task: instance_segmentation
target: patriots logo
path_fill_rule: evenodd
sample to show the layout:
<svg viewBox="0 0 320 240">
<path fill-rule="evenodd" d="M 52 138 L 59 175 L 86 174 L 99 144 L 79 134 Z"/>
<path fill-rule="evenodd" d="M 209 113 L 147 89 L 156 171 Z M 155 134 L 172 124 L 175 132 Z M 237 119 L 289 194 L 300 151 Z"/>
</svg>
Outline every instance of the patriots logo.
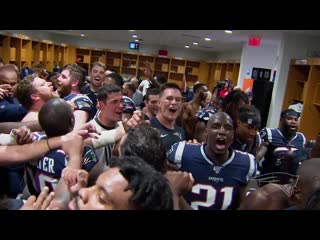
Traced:
<svg viewBox="0 0 320 240">
<path fill-rule="evenodd" d="M 86 149 L 86 151 L 83 157 L 82 156 L 83 161 L 83 165 L 88 164 L 90 162 L 97 162 L 98 160 L 96 155 L 93 149 L 92 149 L 88 147 L 88 149 Z"/>
<path fill-rule="evenodd" d="M 265 131 L 260 131 L 259 133 L 261 138 L 263 139 L 265 137 L 266 133 Z"/>
<path fill-rule="evenodd" d="M 84 101 L 80 101 L 76 103 L 76 104 L 78 108 L 79 109 L 86 108 L 90 108 L 91 107 L 90 104 Z"/>
<path fill-rule="evenodd" d="M 223 167 L 218 166 L 214 166 L 213 169 L 213 171 L 217 174 L 219 174 L 222 168 Z"/>
<path fill-rule="evenodd" d="M 172 134 L 178 136 L 182 141 L 182 137 L 181 133 L 177 132 L 176 132 Z"/>
</svg>

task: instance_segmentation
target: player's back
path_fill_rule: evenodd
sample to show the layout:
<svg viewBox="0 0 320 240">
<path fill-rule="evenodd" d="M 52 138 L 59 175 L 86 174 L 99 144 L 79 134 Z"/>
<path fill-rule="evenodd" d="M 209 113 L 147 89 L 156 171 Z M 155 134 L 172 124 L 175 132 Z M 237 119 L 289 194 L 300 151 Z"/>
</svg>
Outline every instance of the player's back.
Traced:
<svg viewBox="0 0 320 240">
<path fill-rule="evenodd" d="M 68 162 L 68 157 L 63 150 L 58 148 L 59 149 L 54 149 L 46 154 L 42 158 L 27 163 L 27 178 L 28 186 L 30 193 L 37 196 L 45 186 L 49 187 L 49 191 L 53 191 L 58 183 L 58 182 L 61 177 L 62 170 L 67 166 Z M 98 161 L 97 155 L 94 150 L 90 147 L 86 146 L 84 149 L 84 152 L 82 156 L 83 161 L 82 164 L 82 168 L 89 172 Z M 39 140 L 48 138 L 44 133 L 34 133 L 33 136 L 35 140 Z"/>
</svg>

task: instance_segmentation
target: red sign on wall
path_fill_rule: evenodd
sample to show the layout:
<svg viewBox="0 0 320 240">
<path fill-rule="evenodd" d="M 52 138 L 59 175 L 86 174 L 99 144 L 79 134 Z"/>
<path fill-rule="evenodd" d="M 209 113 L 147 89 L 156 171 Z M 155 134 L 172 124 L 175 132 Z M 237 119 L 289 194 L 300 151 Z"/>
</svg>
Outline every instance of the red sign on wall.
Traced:
<svg viewBox="0 0 320 240">
<path fill-rule="evenodd" d="M 258 47 L 260 46 L 261 38 L 257 37 L 249 37 L 248 44 L 250 46 L 254 46 Z"/>
<path fill-rule="evenodd" d="M 168 51 L 166 50 L 159 50 L 159 55 L 167 56 L 168 55 Z"/>
</svg>

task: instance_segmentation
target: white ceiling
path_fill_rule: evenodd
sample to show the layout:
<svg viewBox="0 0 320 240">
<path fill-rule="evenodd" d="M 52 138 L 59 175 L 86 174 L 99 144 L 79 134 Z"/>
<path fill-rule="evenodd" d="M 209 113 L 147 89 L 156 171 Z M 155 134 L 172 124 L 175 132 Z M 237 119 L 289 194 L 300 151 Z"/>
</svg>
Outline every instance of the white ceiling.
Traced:
<svg viewBox="0 0 320 240">
<path fill-rule="evenodd" d="M 102 40 L 116 42 L 128 42 L 133 41 L 132 35 L 137 34 L 139 39 L 143 39 L 139 44 L 153 45 L 157 45 L 165 47 L 185 48 L 185 45 L 190 45 L 190 49 L 209 52 L 221 52 L 241 50 L 243 44 L 247 42 L 249 36 L 257 37 L 261 37 L 261 44 L 278 44 L 281 37 L 284 33 L 290 33 L 307 35 L 312 36 L 320 36 L 320 30 L 233 30 L 233 34 L 227 34 L 222 30 L 136 30 L 132 32 L 128 30 L 45 30 L 51 34 L 56 34 L 60 35 L 81 37 L 80 33 L 86 34 L 83 38 Z M 204 37 L 211 37 L 212 41 L 208 42 L 204 41 Z M 194 46 L 192 42 L 198 42 L 199 46 Z"/>
</svg>

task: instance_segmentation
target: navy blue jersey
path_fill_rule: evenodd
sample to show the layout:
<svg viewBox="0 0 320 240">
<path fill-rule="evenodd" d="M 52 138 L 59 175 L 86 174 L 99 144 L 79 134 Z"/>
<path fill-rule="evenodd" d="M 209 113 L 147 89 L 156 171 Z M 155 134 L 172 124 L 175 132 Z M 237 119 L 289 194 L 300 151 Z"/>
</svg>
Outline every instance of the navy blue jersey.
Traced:
<svg viewBox="0 0 320 240">
<path fill-rule="evenodd" d="M 97 92 L 93 92 L 90 88 L 90 85 L 85 85 L 87 86 L 82 87 L 80 91 L 82 95 L 83 94 L 84 94 L 89 97 L 93 104 L 92 107 L 92 112 L 90 116 L 90 119 L 93 119 L 97 111 Z"/>
<path fill-rule="evenodd" d="M 152 127 L 157 128 L 160 132 L 160 136 L 161 140 L 165 147 L 166 151 L 169 151 L 172 145 L 175 143 L 182 141 L 186 139 L 186 134 L 184 129 L 176 125 L 175 124 L 174 129 L 169 129 L 162 125 L 156 117 L 155 117 L 150 120 L 150 122 Z"/>
<path fill-rule="evenodd" d="M 88 112 L 90 116 L 90 117 L 95 115 L 92 114 L 93 108 L 93 104 L 89 97 L 85 95 L 79 94 L 72 94 L 68 96 L 63 98 L 66 101 L 70 101 L 74 103 L 76 107 L 74 110 L 82 110 Z"/>
<path fill-rule="evenodd" d="M 264 174 L 274 172 L 289 172 L 292 167 L 289 162 L 287 164 L 283 159 L 281 154 L 276 154 L 275 151 L 280 147 L 291 148 L 293 147 L 299 150 L 303 149 L 306 144 L 306 140 L 305 136 L 301 133 L 297 131 L 296 135 L 289 140 L 285 138 L 278 128 L 264 128 L 260 131 L 260 135 L 263 141 L 268 141 L 269 143 L 268 150 L 263 159 L 260 163 L 261 169 L 261 173 Z"/>
<path fill-rule="evenodd" d="M 0 101 L 0 122 L 17 122 L 21 121 L 28 112 L 28 110 L 22 106 L 16 98 L 5 98 L 1 100 Z"/>
<path fill-rule="evenodd" d="M 172 146 L 169 152 L 168 159 L 179 167 L 181 171 L 191 172 L 195 181 L 191 192 L 190 192 L 184 196 L 193 209 L 206 209 L 213 210 L 236 209 L 238 205 L 240 189 L 241 186 L 246 186 L 249 179 L 256 174 L 257 163 L 253 155 L 235 150 L 229 147 L 229 159 L 221 165 L 218 165 L 207 156 L 205 152 L 206 144 L 202 145 L 188 144 L 184 141 Z"/>
<path fill-rule="evenodd" d="M 232 144 L 231 146 L 233 149 L 252 154 L 255 156 L 258 148 L 262 142 L 260 135 L 257 133 L 256 137 L 252 145 L 253 146 L 249 146 L 249 144 L 243 143 L 241 143 L 239 139 L 236 138 Z"/>
<path fill-rule="evenodd" d="M 260 136 L 263 141 L 267 141 L 271 144 L 275 146 L 291 146 L 300 149 L 304 148 L 306 144 L 306 139 L 303 133 L 297 132 L 296 135 L 289 140 L 283 136 L 283 135 L 278 128 L 263 128 L 260 132 Z"/>
<path fill-rule="evenodd" d="M 38 160 L 27 163 L 27 178 L 29 190 L 31 194 L 38 195 L 45 186 L 48 186 L 50 191 L 54 190 L 61 176 L 62 170 L 67 166 L 68 162 L 68 157 L 62 149 L 54 149 L 48 153 Z M 82 168 L 89 172 L 94 166 L 98 162 L 98 158 L 96 154 L 95 150 L 87 146 L 84 150 L 83 156 Z M 43 135 L 39 135 L 38 140 L 43 139 Z"/>
</svg>

